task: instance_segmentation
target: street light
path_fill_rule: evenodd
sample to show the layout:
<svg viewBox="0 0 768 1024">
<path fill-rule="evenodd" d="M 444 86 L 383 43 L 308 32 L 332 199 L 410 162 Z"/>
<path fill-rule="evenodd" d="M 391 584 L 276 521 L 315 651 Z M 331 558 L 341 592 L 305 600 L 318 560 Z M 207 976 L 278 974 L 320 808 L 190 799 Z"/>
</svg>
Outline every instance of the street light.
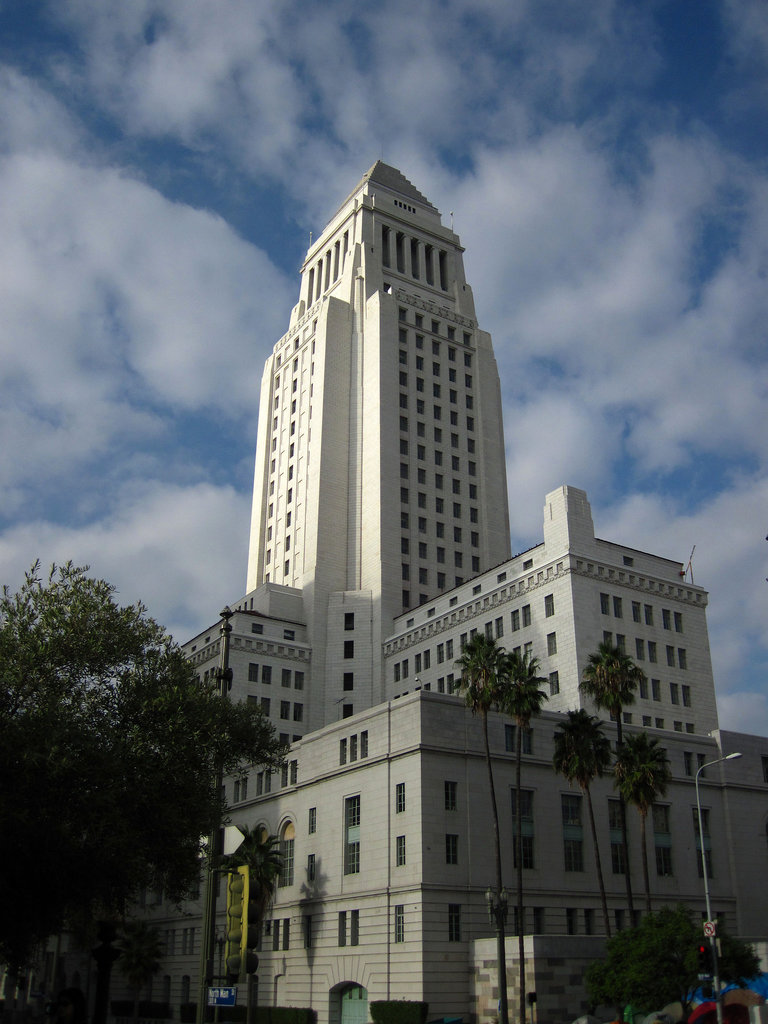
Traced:
<svg viewBox="0 0 768 1024">
<path fill-rule="evenodd" d="M 704 835 L 700 800 L 699 781 L 702 772 L 707 768 L 725 761 L 738 759 L 742 757 L 741 752 L 732 752 L 728 754 L 701 765 L 696 772 L 695 783 L 698 825 L 706 907 L 707 921 L 712 921 L 706 854 L 704 846 Z M 720 996 L 720 984 L 716 942 L 715 934 L 709 936 L 712 952 L 713 978 L 717 1024 L 723 1024 L 722 1006 Z"/>
<path fill-rule="evenodd" d="M 196 1024 L 203 1024 L 206 1014 L 208 987 L 213 979 L 213 950 L 216 938 L 216 871 L 221 850 L 219 846 L 219 831 L 216 827 L 208 838 L 206 848 L 206 861 L 201 944 L 200 972 L 196 1013 Z M 228 699 L 232 678 L 232 671 L 229 666 L 230 635 L 232 631 L 230 620 L 235 613 L 226 605 L 220 613 L 220 666 L 216 673 L 217 685 L 222 699 Z M 222 772 L 219 766 L 217 776 L 217 793 L 222 788 Z"/>
</svg>

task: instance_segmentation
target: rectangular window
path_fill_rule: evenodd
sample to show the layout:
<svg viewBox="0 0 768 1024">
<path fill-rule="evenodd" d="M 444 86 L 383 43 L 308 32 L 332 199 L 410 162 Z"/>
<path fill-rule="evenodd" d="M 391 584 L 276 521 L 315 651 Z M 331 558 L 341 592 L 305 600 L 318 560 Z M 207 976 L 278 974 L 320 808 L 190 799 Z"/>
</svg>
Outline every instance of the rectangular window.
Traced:
<svg viewBox="0 0 768 1024">
<path fill-rule="evenodd" d="M 398 783 L 396 786 L 396 813 L 401 813 L 405 811 L 406 807 L 406 796 L 405 783 Z"/>
<path fill-rule="evenodd" d="M 676 632 L 683 633 L 683 624 L 682 613 L 678 612 L 674 612 L 674 627 Z"/>
<path fill-rule="evenodd" d="M 681 670 L 687 670 L 687 654 L 686 649 L 678 648 L 677 652 L 678 656 L 678 665 Z"/>
<path fill-rule="evenodd" d="M 554 595 L 550 594 L 545 596 L 545 616 L 550 617 L 554 615 Z"/>
<path fill-rule="evenodd" d="M 356 947 L 359 943 L 359 910 L 355 909 L 350 912 L 350 944 Z"/>
<path fill-rule="evenodd" d="M 445 834 L 445 863 L 454 865 L 458 863 L 458 834 Z"/>
<path fill-rule="evenodd" d="M 448 904 L 448 942 L 457 942 L 461 941 L 461 906 L 458 904 Z"/>
<path fill-rule="evenodd" d="M 657 645 L 655 641 L 651 641 L 649 640 L 647 645 L 648 647 L 648 658 L 649 662 L 653 663 L 657 663 Z"/>
<path fill-rule="evenodd" d="M 609 834 L 611 851 L 611 865 L 613 874 L 626 874 L 626 863 L 622 835 L 622 825 L 621 804 L 618 799 L 608 799 Z"/>
<path fill-rule="evenodd" d="M 614 616 L 618 618 L 623 618 L 622 603 L 622 597 L 613 596 L 613 606 Z"/>
<path fill-rule="evenodd" d="M 679 694 L 679 687 L 677 683 L 670 683 L 670 697 L 672 705 L 676 705 L 680 703 Z"/>
<path fill-rule="evenodd" d="M 632 601 L 632 617 L 634 622 L 639 623 L 641 622 L 641 606 L 640 602 Z"/>
<path fill-rule="evenodd" d="M 290 718 L 290 701 L 280 701 L 280 719 L 286 720 Z"/>
<path fill-rule="evenodd" d="M 354 640 L 345 640 L 343 647 L 343 653 L 344 659 L 352 659 L 354 656 Z"/>
<path fill-rule="evenodd" d="M 687 707 L 691 707 L 691 689 L 689 685 L 683 684 L 681 690 L 682 688 L 682 694 L 683 706 Z"/>
<path fill-rule="evenodd" d="M 347 911 L 340 911 L 338 915 L 338 946 L 343 947 L 347 944 Z"/>
<path fill-rule="evenodd" d="M 281 685 L 284 687 L 290 688 L 291 684 L 291 670 L 284 667 L 281 671 Z"/>
<path fill-rule="evenodd" d="M 606 593 L 600 593 L 600 605 L 601 613 L 605 615 L 610 614 L 610 596 Z"/>
<path fill-rule="evenodd" d="M 394 939 L 395 943 L 401 943 L 405 941 L 405 930 L 404 926 L 405 922 L 404 915 L 404 905 L 394 905 Z"/>
<path fill-rule="evenodd" d="M 360 757 L 365 759 L 368 755 L 368 732 L 369 731 L 365 730 L 360 733 Z"/>
<path fill-rule="evenodd" d="M 396 837 L 396 866 L 402 866 L 406 864 L 406 839 L 405 835 L 400 835 Z"/>
<path fill-rule="evenodd" d="M 316 877 L 316 858 L 315 854 L 309 854 L 307 862 L 307 875 L 308 881 L 314 881 Z"/>
<path fill-rule="evenodd" d="M 360 796 L 356 795 L 345 799 L 345 840 L 344 871 L 346 875 L 360 873 L 360 831 L 361 811 Z"/>
<path fill-rule="evenodd" d="M 583 834 L 581 812 L 581 797 L 574 794 L 561 794 L 561 804 L 564 852 L 564 865 L 566 872 L 583 872 Z"/>
<path fill-rule="evenodd" d="M 637 660 L 644 660 L 645 656 L 645 649 L 644 640 L 640 638 L 636 638 L 635 642 L 636 650 L 635 655 Z"/>
<path fill-rule="evenodd" d="M 548 656 L 554 656 L 557 652 L 557 643 L 556 632 L 551 633 L 547 634 L 547 652 Z"/>
<path fill-rule="evenodd" d="M 531 625 L 531 609 L 530 605 L 526 605 L 522 607 L 522 623 L 524 627 Z"/>
<path fill-rule="evenodd" d="M 534 830 L 533 807 L 533 790 L 521 790 L 520 797 L 520 828 L 522 863 L 523 869 L 534 869 Z M 512 827 L 513 849 L 513 866 L 517 868 L 518 860 L 518 823 L 516 801 L 516 789 L 511 789 L 511 798 Z"/>
<path fill-rule="evenodd" d="M 671 611 L 668 609 L 662 609 L 662 625 L 664 629 L 669 630 L 671 629 Z"/>
<path fill-rule="evenodd" d="M 549 688 L 550 696 L 554 696 L 560 692 L 559 679 L 559 674 L 558 670 L 553 672 L 549 673 Z"/>
<path fill-rule="evenodd" d="M 660 701 L 661 697 L 660 680 L 656 679 L 651 679 L 651 683 L 652 699 L 655 701 Z"/>
<path fill-rule="evenodd" d="M 653 804 L 652 808 L 657 876 L 666 877 L 672 875 L 672 858 L 670 820 L 670 809 L 668 805 Z"/>
<path fill-rule="evenodd" d="M 444 781 L 444 804 L 445 810 L 455 811 L 457 808 L 457 781 Z"/>
<path fill-rule="evenodd" d="M 293 825 L 289 825 L 283 838 L 280 842 L 280 852 L 282 860 L 279 882 L 280 887 L 291 886 L 294 882 L 294 854 L 295 840 L 292 835 Z M 290 828 L 291 834 L 287 833 Z"/>
<path fill-rule="evenodd" d="M 644 605 L 644 612 L 645 624 L 651 626 L 653 625 L 653 606 L 648 604 Z"/>
<path fill-rule="evenodd" d="M 314 834 L 317 829 L 317 807 L 310 807 L 308 814 L 308 834 Z"/>
<path fill-rule="evenodd" d="M 250 682 L 258 682 L 258 673 L 259 667 L 257 663 L 249 663 L 248 680 Z"/>
<path fill-rule="evenodd" d="M 511 614 L 511 627 L 512 631 L 518 631 L 520 628 L 520 614 L 519 610 L 514 610 Z"/>
</svg>

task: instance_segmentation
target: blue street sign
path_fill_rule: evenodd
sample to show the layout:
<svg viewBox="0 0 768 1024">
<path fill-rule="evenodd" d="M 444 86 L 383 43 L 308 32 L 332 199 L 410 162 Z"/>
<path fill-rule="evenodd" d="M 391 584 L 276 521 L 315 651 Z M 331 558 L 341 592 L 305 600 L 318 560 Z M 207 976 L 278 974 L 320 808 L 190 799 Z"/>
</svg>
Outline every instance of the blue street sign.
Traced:
<svg viewBox="0 0 768 1024">
<path fill-rule="evenodd" d="M 237 988 L 233 986 L 220 986 L 218 987 L 210 987 L 208 990 L 208 1006 L 236 1006 L 236 1000 Z"/>
</svg>

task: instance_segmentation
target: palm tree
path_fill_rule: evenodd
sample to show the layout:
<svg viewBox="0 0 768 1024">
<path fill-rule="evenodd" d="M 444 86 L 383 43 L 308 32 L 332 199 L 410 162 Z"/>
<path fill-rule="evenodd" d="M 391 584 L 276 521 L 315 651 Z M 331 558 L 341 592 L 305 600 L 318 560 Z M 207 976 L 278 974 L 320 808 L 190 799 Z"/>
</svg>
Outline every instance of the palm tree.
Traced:
<svg viewBox="0 0 768 1024">
<path fill-rule="evenodd" d="M 278 836 L 268 834 L 263 827 L 248 829 L 239 826 L 244 837 L 242 843 L 234 853 L 222 859 L 224 866 L 230 870 L 235 870 L 240 866 L 249 866 L 249 904 L 251 912 L 248 917 L 255 923 L 261 923 L 269 910 L 284 862 L 279 847 L 280 841 Z"/>
<path fill-rule="evenodd" d="M 646 838 L 646 823 L 648 812 L 658 797 L 665 794 L 670 777 L 670 769 L 665 750 L 660 746 L 657 737 L 649 738 L 648 733 L 641 732 L 628 737 L 619 753 L 614 767 L 615 784 L 625 801 L 635 805 L 640 815 L 641 829 L 641 849 L 646 898 L 646 911 L 651 913 L 651 903 Z"/>
<path fill-rule="evenodd" d="M 606 936 L 611 938 L 611 931 L 592 800 L 590 787 L 593 780 L 603 775 L 610 765 L 611 758 L 610 743 L 602 731 L 602 722 L 582 708 L 568 712 L 566 721 L 554 735 L 553 768 L 572 784 L 576 782 L 586 796 L 592 835 Z"/>
<path fill-rule="evenodd" d="M 517 892 L 518 943 L 519 955 L 520 1019 L 525 1024 L 526 1012 L 524 929 L 521 792 L 522 738 L 523 732 L 529 728 L 532 717 L 539 715 L 548 696 L 538 685 L 546 680 L 537 674 L 539 670 L 539 661 L 529 653 L 512 652 L 504 657 L 503 672 L 503 690 L 501 704 L 503 710 L 515 718 L 516 726 L 516 798 L 515 805 L 516 827 Z"/>
<path fill-rule="evenodd" d="M 482 633 L 477 633 L 466 644 L 459 659 L 455 663 L 461 670 L 461 685 L 467 706 L 480 717 L 482 726 L 493 822 L 496 886 L 499 902 L 496 915 L 499 986 L 499 1008 L 500 1024 L 509 1024 L 507 992 L 504 923 L 504 914 L 501 903 L 503 883 L 498 814 L 488 736 L 488 711 L 500 707 L 506 651 L 496 641 Z"/>
<path fill-rule="evenodd" d="M 596 653 L 591 654 L 584 670 L 580 687 L 585 694 L 591 698 L 597 708 L 608 712 L 615 721 L 617 729 L 617 754 L 620 754 L 623 742 L 622 721 L 623 707 L 634 703 L 636 690 L 645 679 L 644 673 L 623 651 L 607 642 L 601 642 Z M 626 891 L 630 920 L 634 917 L 633 899 L 631 884 L 625 801 L 620 791 L 619 798 Z"/>
<path fill-rule="evenodd" d="M 120 942 L 119 966 L 134 993 L 133 1019 L 135 1023 L 139 1016 L 139 997 L 141 988 L 149 982 L 159 969 L 162 957 L 162 944 L 159 929 L 142 918 L 125 922 Z"/>
</svg>

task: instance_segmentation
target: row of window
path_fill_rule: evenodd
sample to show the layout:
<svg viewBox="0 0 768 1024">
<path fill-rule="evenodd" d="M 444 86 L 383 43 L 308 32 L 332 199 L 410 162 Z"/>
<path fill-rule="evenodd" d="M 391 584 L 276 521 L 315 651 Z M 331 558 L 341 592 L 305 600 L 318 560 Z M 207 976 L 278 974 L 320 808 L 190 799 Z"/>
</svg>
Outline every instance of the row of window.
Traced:
<svg viewBox="0 0 768 1024">
<path fill-rule="evenodd" d="M 359 735 L 355 734 L 340 739 L 339 744 L 339 764 L 344 766 L 348 761 L 351 763 L 364 758 L 368 757 L 368 731 L 364 730 Z"/>
<path fill-rule="evenodd" d="M 425 319 L 423 313 L 415 312 L 414 319 L 414 325 L 417 332 L 424 331 L 429 331 L 436 336 L 440 334 L 441 324 L 439 320 L 432 318 L 428 329 L 425 323 Z M 400 324 L 409 322 L 408 310 L 404 307 L 398 307 L 398 320 Z M 446 329 L 448 342 L 457 341 L 455 327 L 449 324 Z M 441 342 L 434 336 L 432 342 L 432 352 L 434 356 L 440 354 L 441 348 Z M 449 361 L 456 361 L 457 351 L 455 347 L 449 344 L 447 348 Z M 472 364 L 472 354 L 468 351 L 464 351 L 463 355 L 465 367 L 469 368 Z M 470 333 L 465 331 L 462 338 L 464 346 L 470 346 L 472 338 Z M 416 345 L 417 349 L 423 348 L 423 335 L 416 333 Z M 407 329 L 400 327 L 400 341 L 404 343 L 407 339 Z"/>
<path fill-rule="evenodd" d="M 187 955 L 193 955 L 196 951 L 196 937 L 197 929 L 192 926 L 179 929 L 166 929 L 164 932 L 164 956 Z M 181 942 L 177 943 L 177 932 Z"/>
<path fill-rule="evenodd" d="M 250 662 L 248 670 L 248 682 L 260 682 L 269 686 L 272 682 L 272 666 L 269 665 Z M 304 690 L 305 672 L 288 668 L 282 668 L 281 673 L 280 682 L 282 687 L 290 688 L 293 684 L 293 688 L 297 690 Z"/>
<path fill-rule="evenodd" d="M 600 593 L 600 600 L 601 614 L 610 615 L 612 611 L 614 617 L 623 619 L 623 611 L 624 605 L 623 598 L 619 596 L 612 596 L 606 593 Z M 631 601 L 631 608 L 632 621 L 639 623 L 643 622 L 649 626 L 654 626 L 654 606 L 650 604 L 642 604 L 638 601 Z M 683 613 L 666 608 L 661 608 L 662 628 L 675 631 L 679 633 L 683 633 Z"/>
<path fill-rule="evenodd" d="M 444 291 L 448 288 L 447 272 L 447 252 L 432 245 L 416 237 L 410 236 L 401 231 L 393 231 L 385 223 L 381 227 L 381 240 L 382 264 L 385 268 L 396 269 L 397 273 L 404 275 L 408 274 L 416 280 L 424 279 L 429 286 L 438 287 Z M 415 214 L 415 208 L 395 200 L 395 204 Z M 394 254 L 392 250 L 392 237 L 394 233 Z"/>
<path fill-rule="evenodd" d="M 635 661 L 643 661 L 647 660 L 652 664 L 658 663 L 658 647 L 657 642 L 640 638 L 635 638 Z M 676 667 L 682 670 L 687 670 L 687 648 L 676 648 L 672 645 L 665 645 L 666 663 L 668 667 Z M 609 631 L 603 631 L 603 642 L 615 647 L 623 654 L 627 654 L 627 640 L 626 635 L 617 633 L 614 639 L 614 634 Z"/>
<path fill-rule="evenodd" d="M 319 299 L 323 291 L 336 281 L 342 272 L 344 259 L 348 250 L 348 242 L 349 232 L 344 232 L 343 240 L 338 240 L 334 243 L 333 250 L 329 248 L 325 253 L 309 271 L 308 278 L 307 301 L 308 306 Z"/>
</svg>

